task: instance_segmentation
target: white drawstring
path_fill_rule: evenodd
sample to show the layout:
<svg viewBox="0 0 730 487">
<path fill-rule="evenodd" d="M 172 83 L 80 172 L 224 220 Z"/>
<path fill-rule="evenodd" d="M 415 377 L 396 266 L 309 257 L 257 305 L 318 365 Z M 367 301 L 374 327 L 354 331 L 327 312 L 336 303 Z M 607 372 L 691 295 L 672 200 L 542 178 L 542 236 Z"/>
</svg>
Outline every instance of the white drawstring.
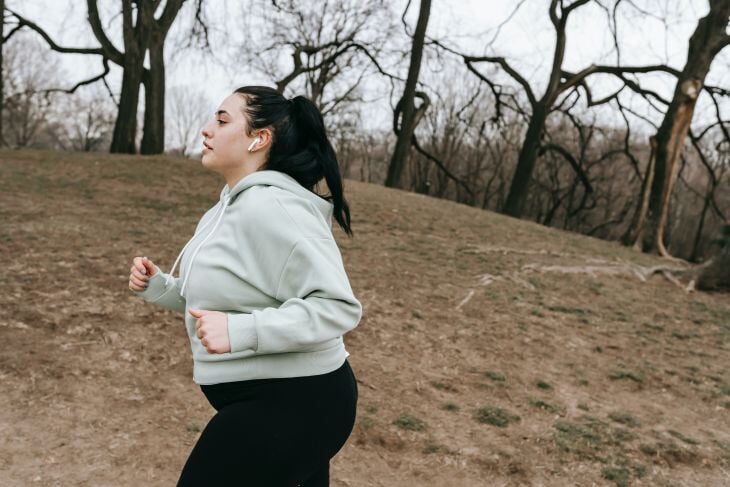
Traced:
<svg viewBox="0 0 730 487">
<path fill-rule="evenodd" d="M 187 248 L 198 235 L 203 232 L 203 231 L 216 217 L 214 216 L 202 227 L 199 230 L 186 244 L 180 252 L 173 265 L 166 279 L 165 283 L 166 287 L 174 276 L 174 272 L 182 256 Z M 192 265 L 192 261 L 200 248 L 205 241 L 214 231 L 219 222 L 222 217 L 226 207 L 230 200 L 230 196 L 220 203 L 220 208 L 215 212 L 218 214 L 218 218 L 214 227 L 211 231 L 196 249 L 190 262 L 188 269 L 190 269 Z M 188 277 L 187 273 L 182 287 L 184 289 Z M 181 293 L 182 295 L 182 288 Z"/>
<path fill-rule="evenodd" d="M 195 257 L 200 249 L 211 235 L 214 233 L 216 228 L 224 215 L 225 209 L 229 203 L 231 198 L 227 197 L 221 204 L 221 209 L 215 224 L 211 230 L 206 236 L 203 240 L 196 248 L 192 255 L 181 287 L 180 294 L 183 296 L 185 296 L 184 292 L 186 284 L 189 280 L 190 275 Z"/>
</svg>

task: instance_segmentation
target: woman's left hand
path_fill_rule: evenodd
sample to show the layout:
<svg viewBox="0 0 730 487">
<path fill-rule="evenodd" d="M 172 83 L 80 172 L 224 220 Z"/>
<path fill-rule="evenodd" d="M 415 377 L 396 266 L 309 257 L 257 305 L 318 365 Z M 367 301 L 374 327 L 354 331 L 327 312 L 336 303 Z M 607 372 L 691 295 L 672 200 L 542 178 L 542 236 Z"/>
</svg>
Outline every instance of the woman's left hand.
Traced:
<svg viewBox="0 0 730 487">
<path fill-rule="evenodd" d="M 196 334 L 205 348 L 210 353 L 228 353 L 231 349 L 228 331 L 228 319 L 226 313 L 218 311 L 202 310 L 189 309 L 190 314 L 197 319 L 196 324 Z"/>
</svg>

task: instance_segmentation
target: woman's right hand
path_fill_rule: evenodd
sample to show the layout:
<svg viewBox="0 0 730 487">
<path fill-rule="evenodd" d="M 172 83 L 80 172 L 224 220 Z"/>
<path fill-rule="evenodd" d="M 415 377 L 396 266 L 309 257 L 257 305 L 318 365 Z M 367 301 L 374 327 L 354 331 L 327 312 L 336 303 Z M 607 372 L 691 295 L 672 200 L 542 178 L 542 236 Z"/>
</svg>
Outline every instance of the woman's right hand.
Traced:
<svg viewBox="0 0 730 487">
<path fill-rule="evenodd" d="M 154 263 L 146 257 L 135 257 L 133 260 L 133 264 L 130 270 L 129 285 L 129 289 L 138 292 L 144 291 L 146 289 L 149 279 L 156 274 L 156 267 Z"/>
</svg>

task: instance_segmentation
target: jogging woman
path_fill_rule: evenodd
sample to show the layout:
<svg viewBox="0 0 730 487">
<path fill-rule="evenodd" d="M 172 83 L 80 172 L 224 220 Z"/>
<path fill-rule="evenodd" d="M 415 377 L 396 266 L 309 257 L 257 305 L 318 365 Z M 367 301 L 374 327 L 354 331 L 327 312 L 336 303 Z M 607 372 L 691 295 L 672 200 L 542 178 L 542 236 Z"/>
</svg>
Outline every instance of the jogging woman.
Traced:
<svg viewBox="0 0 730 487">
<path fill-rule="evenodd" d="M 128 287 L 146 301 L 184 314 L 193 358 L 193 378 L 217 412 L 203 430 L 181 472 L 177 487 L 199 486 L 306 487 L 329 485 L 329 461 L 344 445 L 354 427 L 358 390 L 342 336 L 357 326 L 362 316 L 362 306 L 353 294 L 332 229 L 332 216 L 351 238 L 349 206 L 343 195 L 343 183 L 334 151 L 326 135 L 321 113 L 311 101 L 301 95 L 288 100 L 271 87 L 248 86 L 237 89 L 222 102 L 213 119 L 204 126 L 202 166 L 226 178 L 218 202 L 203 215 L 192 238 L 185 244 L 168 275 L 146 257 L 134 257 Z M 331 194 L 325 197 L 315 193 L 315 184 L 324 178 Z M 179 278 L 173 275 L 180 261 Z"/>
</svg>

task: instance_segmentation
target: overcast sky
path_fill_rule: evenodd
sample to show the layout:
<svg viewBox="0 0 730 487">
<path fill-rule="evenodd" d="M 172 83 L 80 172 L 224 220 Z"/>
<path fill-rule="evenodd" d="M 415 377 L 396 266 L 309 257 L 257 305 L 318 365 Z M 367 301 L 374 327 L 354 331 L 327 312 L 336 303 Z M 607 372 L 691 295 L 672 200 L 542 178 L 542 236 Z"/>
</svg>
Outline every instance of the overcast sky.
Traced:
<svg viewBox="0 0 730 487">
<path fill-rule="evenodd" d="M 533 85 L 539 95 L 544 88 L 555 38 L 547 13 L 548 0 L 529 0 L 515 13 L 516 0 L 434 0 L 427 34 L 471 54 L 496 54 L 506 56 Z M 653 15 L 640 15 L 628 6 L 619 13 L 622 65 L 661 63 L 681 69 L 686 59 L 688 39 L 699 18 L 708 12 L 707 0 L 634 0 L 636 4 Z M 223 67 L 207 57 L 190 51 L 178 56 L 174 42 L 168 42 L 165 55 L 173 61 L 167 64 L 168 87 L 187 85 L 205 92 L 212 109 L 237 86 L 271 82 L 231 59 Z M 6 4 L 35 21 L 49 32 L 60 44 L 76 46 L 97 46 L 87 22 L 85 2 L 66 0 L 6 0 Z M 598 6 L 590 5 L 576 11 L 569 21 L 565 69 L 578 70 L 592 63 L 613 64 L 616 60 L 605 14 Z M 209 0 L 211 24 L 229 29 L 214 48 L 223 57 L 221 42 L 235 46 L 241 39 L 234 26 L 245 25 L 242 8 L 248 2 L 233 0 Z M 59 55 L 70 85 L 100 70 L 101 64 L 97 56 Z M 121 49 L 120 18 L 109 15 L 119 5 L 116 0 L 100 1 L 103 22 L 113 27 L 112 40 Z M 366 125 L 390 126 L 391 115 L 387 98 L 373 103 Z M 720 84 L 727 78 L 730 52 L 723 52 L 714 63 L 707 83 Z M 674 87 L 673 77 L 659 76 L 645 83 L 670 97 Z M 608 77 L 591 82 L 597 93 L 608 92 L 616 83 Z M 412 30 L 417 18 L 419 1 L 413 0 L 406 18 Z M 390 4 L 397 22 L 408 1 L 392 0 Z M 114 66 L 110 79 L 113 88 L 118 90 L 121 70 Z M 177 22 L 169 37 L 179 36 L 184 27 L 183 21 Z M 405 78 L 408 66 L 407 58 L 398 68 L 397 74 Z M 488 41 L 494 38 L 497 28 L 512 14 L 511 20 L 501 27 L 494 42 L 487 48 Z M 282 66 L 291 63 L 291 53 L 282 51 Z M 427 65 L 435 65 L 435 59 L 425 59 Z M 395 42 L 407 42 L 404 36 Z M 698 119 L 702 119 L 702 110 L 698 110 Z M 192 6 L 192 0 L 188 0 L 187 7 Z"/>
</svg>

